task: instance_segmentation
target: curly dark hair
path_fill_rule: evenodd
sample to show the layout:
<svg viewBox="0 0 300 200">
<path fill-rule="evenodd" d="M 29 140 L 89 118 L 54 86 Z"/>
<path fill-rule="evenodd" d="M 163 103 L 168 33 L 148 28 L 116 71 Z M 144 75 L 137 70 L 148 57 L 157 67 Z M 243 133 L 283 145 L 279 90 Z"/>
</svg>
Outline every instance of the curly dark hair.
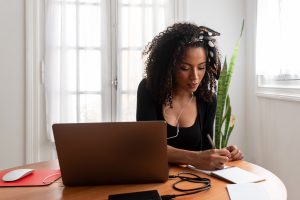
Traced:
<svg viewBox="0 0 300 200">
<path fill-rule="evenodd" d="M 216 79 L 218 78 L 221 65 L 220 64 L 219 52 L 217 47 L 215 44 L 215 40 L 212 36 L 218 35 L 220 34 L 208 28 L 190 23 L 176 23 L 169 27 L 164 31 L 159 33 L 145 48 L 143 52 L 143 56 L 147 56 L 145 63 L 146 67 L 145 69 L 146 87 L 151 91 L 153 96 L 158 103 L 172 106 L 172 101 L 173 93 L 176 82 L 175 77 L 176 67 L 183 59 L 186 49 L 190 47 L 201 47 L 205 49 L 206 55 L 206 71 L 201 83 L 193 95 L 202 97 L 205 101 L 210 102 L 216 90 Z"/>
</svg>

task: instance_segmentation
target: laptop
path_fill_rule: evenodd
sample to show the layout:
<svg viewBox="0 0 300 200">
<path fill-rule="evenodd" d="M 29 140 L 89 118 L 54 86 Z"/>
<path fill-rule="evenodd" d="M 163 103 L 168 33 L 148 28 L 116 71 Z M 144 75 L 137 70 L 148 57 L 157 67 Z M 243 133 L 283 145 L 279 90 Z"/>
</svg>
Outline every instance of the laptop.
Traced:
<svg viewBox="0 0 300 200">
<path fill-rule="evenodd" d="M 163 182 L 168 180 L 167 137 L 166 121 L 139 121 L 137 122 L 115 122 L 93 123 L 59 123 L 52 126 L 53 130 L 58 159 L 64 185 L 69 186 L 99 185 L 106 184 L 123 184 L 140 183 Z"/>
</svg>

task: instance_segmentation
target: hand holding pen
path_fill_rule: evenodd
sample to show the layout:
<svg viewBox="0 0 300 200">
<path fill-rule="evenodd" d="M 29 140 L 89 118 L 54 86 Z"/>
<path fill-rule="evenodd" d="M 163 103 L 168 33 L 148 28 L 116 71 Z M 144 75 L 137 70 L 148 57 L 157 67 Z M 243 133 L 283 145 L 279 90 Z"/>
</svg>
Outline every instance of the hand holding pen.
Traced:
<svg viewBox="0 0 300 200">
<path fill-rule="evenodd" d="M 243 159 L 243 156 L 241 151 L 234 145 L 231 145 L 225 148 L 226 149 L 230 152 L 230 155 L 232 156 L 228 157 L 229 159 L 229 161 L 239 160 Z M 212 149 L 216 149 L 215 143 L 213 141 L 210 135 L 208 133 L 207 135 L 208 141 L 209 141 L 212 147 Z"/>
</svg>

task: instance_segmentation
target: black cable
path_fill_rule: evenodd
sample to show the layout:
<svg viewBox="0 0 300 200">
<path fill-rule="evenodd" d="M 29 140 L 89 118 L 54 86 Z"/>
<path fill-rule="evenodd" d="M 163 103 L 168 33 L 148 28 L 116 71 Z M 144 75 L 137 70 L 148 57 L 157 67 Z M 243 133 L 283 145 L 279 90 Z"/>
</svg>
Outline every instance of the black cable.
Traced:
<svg viewBox="0 0 300 200">
<path fill-rule="evenodd" d="M 168 200 L 176 198 L 176 197 L 189 195 L 201 192 L 207 190 L 211 188 L 211 186 L 203 190 L 197 190 L 192 192 L 188 192 L 181 194 L 164 195 L 161 196 L 161 199 L 164 200 Z"/>
<path fill-rule="evenodd" d="M 163 200 L 168 200 L 176 198 L 176 197 L 189 195 L 201 192 L 207 190 L 209 190 L 211 187 L 210 179 L 206 178 L 203 178 L 195 174 L 188 172 L 180 172 L 176 175 L 170 175 L 169 178 L 179 178 L 179 180 L 177 181 L 172 185 L 173 189 L 178 190 L 176 191 L 185 192 L 181 194 L 162 195 L 161 198 Z M 182 189 L 177 186 L 180 182 L 181 184 L 183 182 L 187 182 L 204 184 L 204 186 L 194 188 L 190 189 Z"/>
</svg>

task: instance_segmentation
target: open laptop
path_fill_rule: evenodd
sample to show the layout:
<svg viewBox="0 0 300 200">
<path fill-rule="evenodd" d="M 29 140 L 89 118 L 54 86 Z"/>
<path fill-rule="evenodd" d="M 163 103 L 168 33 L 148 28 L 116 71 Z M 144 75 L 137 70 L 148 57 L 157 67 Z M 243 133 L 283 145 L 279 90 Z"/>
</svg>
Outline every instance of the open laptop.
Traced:
<svg viewBox="0 0 300 200">
<path fill-rule="evenodd" d="M 140 122 L 116 122 L 94 123 L 65 123 L 55 124 L 52 126 L 54 134 L 55 143 L 63 182 L 65 186 L 75 186 L 107 184 L 149 183 L 150 182 L 165 182 L 168 178 L 167 139 L 166 123 L 162 121 L 148 121 Z"/>
</svg>

